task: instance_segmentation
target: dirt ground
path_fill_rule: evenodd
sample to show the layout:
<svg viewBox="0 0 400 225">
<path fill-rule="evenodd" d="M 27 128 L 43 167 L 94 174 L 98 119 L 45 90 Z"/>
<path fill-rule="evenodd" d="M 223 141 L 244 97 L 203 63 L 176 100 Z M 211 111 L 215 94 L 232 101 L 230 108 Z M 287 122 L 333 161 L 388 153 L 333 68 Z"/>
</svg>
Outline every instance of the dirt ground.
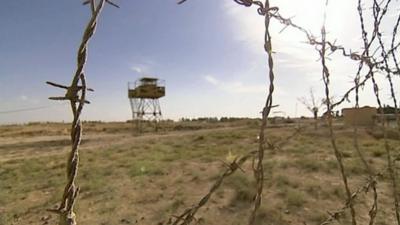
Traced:
<svg viewBox="0 0 400 225">
<path fill-rule="evenodd" d="M 232 122 L 180 122 L 164 124 L 156 134 L 148 129 L 142 134 L 135 133 L 130 123 L 107 123 L 93 122 L 83 123 L 84 134 L 80 153 L 81 159 L 77 183 L 81 190 L 76 207 L 78 222 L 85 225 L 148 224 L 167 224 L 169 219 L 195 204 L 206 194 L 212 185 L 226 169 L 225 162 L 230 162 L 235 158 L 257 149 L 259 120 L 244 120 Z M 346 197 L 327 128 L 321 125 L 316 131 L 310 122 L 280 124 L 276 121 L 266 130 L 266 136 L 277 147 L 267 149 L 265 156 L 265 186 L 261 209 L 257 217 L 257 224 L 269 225 L 298 224 L 321 224 L 333 212 L 344 206 Z M 58 206 L 66 180 L 66 158 L 70 149 L 69 124 L 55 123 L 30 123 L 32 124 L 0 126 L 0 225 L 57 224 L 57 216 L 47 211 Z M 250 161 L 244 164 L 243 168 L 225 180 L 221 188 L 217 190 L 210 200 L 198 213 L 196 223 L 200 224 L 231 225 L 246 224 L 254 196 L 254 181 Z M 376 225 L 395 224 L 393 197 L 388 175 L 384 142 L 378 128 L 361 128 L 359 137 L 360 147 L 375 173 L 383 173 L 378 179 L 378 211 Z M 349 178 L 350 187 L 353 192 L 367 182 L 367 173 L 353 146 L 353 130 L 335 122 L 335 130 L 338 147 L 343 153 L 345 168 Z M 373 196 L 371 190 L 361 192 L 354 201 L 359 224 L 365 224 L 369 219 L 368 211 L 372 205 Z M 389 143 L 396 156 L 400 146 L 398 139 L 390 138 Z M 350 216 L 348 212 L 339 219 L 342 224 L 350 224 Z M 294 137 L 295 127 L 303 127 Z"/>
</svg>

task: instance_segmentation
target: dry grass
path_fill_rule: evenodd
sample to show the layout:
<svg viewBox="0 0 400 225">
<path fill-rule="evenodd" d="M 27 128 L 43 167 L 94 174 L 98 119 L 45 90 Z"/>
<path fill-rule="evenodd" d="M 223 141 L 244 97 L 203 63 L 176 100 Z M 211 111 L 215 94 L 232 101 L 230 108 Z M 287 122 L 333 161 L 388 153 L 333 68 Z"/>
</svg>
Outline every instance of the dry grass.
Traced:
<svg viewBox="0 0 400 225">
<path fill-rule="evenodd" d="M 79 212 L 78 219 L 82 224 L 136 224 L 157 224 L 163 222 L 172 214 L 177 214 L 197 201 L 204 195 L 223 169 L 222 160 L 229 160 L 229 155 L 237 156 L 257 148 L 257 121 L 242 121 L 233 123 L 213 123 L 187 122 L 180 124 L 169 124 L 169 128 L 157 134 L 148 133 L 138 136 L 131 133 L 130 124 L 118 123 L 84 123 L 87 134 L 82 145 L 81 158 L 81 169 L 78 177 L 81 190 L 77 207 Z M 30 124 L 23 126 L 12 126 L 0 127 L 2 135 L 0 139 L 0 224 L 54 224 L 57 218 L 45 210 L 55 206 L 59 201 L 65 174 L 65 155 L 69 149 L 68 134 L 63 134 L 68 124 Z M 269 152 L 264 164 L 266 178 L 265 185 L 264 203 L 257 218 L 257 224 L 300 224 L 305 221 L 309 224 L 317 224 L 326 218 L 326 211 L 338 209 L 343 202 L 344 195 L 336 161 L 332 155 L 327 132 L 322 128 L 317 132 L 310 127 L 281 149 Z M 244 172 L 239 171 L 227 179 L 206 207 L 199 212 L 198 219 L 204 224 L 243 224 L 246 220 L 254 195 L 254 181 L 250 162 L 243 166 Z M 366 174 L 358 158 L 352 149 L 352 140 L 347 128 L 339 127 L 338 132 L 338 144 L 344 151 L 344 162 L 349 171 L 350 186 L 354 189 L 365 181 Z M 371 137 L 366 131 L 361 131 L 360 142 L 367 159 L 375 169 L 379 170 L 385 167 L 385 153 L 381 141 Z M 391 203 L 388 179 L 386 174 L 379 180 L 380 200 L 380 209 L 377 219 L 377 224 L 393 224 L 394 220 Z M 361 221 L 368 221 L 367 210 L 371 202 L 364 197 L 370 194 L 362 194 L 356 205 Z M 292 133 L 292 127 L 277 126 L 268 132 L 278 140 Z M 202 127 L 196 130 L 177 130 L 172 127 L 196 127 Z M 44 130 L 37 136 L 33 130 Z M 391 140 L 393 146 L 398 145 L 399 141 Z M 347 223 L 351 216 L 347 216 L 343 222 Z"/>
</svg>

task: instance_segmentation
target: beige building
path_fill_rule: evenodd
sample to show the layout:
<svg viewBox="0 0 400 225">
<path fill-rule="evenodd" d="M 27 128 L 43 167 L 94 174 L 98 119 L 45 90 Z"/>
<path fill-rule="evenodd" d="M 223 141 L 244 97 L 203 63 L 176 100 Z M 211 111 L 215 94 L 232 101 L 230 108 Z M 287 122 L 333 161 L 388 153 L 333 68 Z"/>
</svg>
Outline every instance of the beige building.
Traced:
<svg viewBox="0 0 400 225">
<path fill-rule="evenodd" d="M 376 116 L 377 114 L 377 108 L 368 106 L 363 106 L 365 107 L 355 108 L 346 108 L 342 109 L 342 114 L 344 118 L 345 125 L 351 126 L 353 125 L 370 126 L 374 125 Z"/>
</svg>

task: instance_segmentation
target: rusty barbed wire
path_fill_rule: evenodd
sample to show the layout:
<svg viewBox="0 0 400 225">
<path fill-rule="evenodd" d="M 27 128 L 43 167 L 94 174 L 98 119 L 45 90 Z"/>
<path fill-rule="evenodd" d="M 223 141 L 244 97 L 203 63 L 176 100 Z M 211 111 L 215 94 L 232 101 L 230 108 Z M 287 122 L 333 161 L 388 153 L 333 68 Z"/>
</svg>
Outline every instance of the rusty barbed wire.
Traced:
<svg viewBox="0 0 400 225">
<path fill-rule="evenodd" d="M 369 165 L 363 153 L 360 149 L 358 138 L 358 124 L 353 123 L 353 145 L 359 157 L 368 173 L 368 177 L 371 182 L 371 188 L 373 191 L 373 203 L 369 211 L 370 220 L 369 221 L 369 225 L 373 225 L 375 221 L 376 216 L 378 209 L 378 203 L 377 182 L 374 173 L 372 169 Z M 360 63 L 354 81 L 356 89 L 355 90 L 355 104 L 354 108 L 359 110 L 359 90 L 360 86 L 359 84 L 360 78 L 360 74 L 363 67 L 363 63 Z"/>
<path fill-rule="evenodd" d="M 166 224 L 179 225 L 188 225 L 195 220 L 195 216 L 198 210 L 205 205 L 216 191 L 222 184 L 225 179 L 226 178 L 236 172 L 239 168 L 243 173 L 244 171 L 241 167 L 245 162 L 251 158 L 257 157 L 258 151 L 253 151 L 238 158 L 238 157 L 230 163 L 222 162 L 227 168 L 222 174 L 218 180 L 214 183 L 207 194 L 201 198 L 201 200 L 195 205 L 187 209 L 181 214 L 177 217 L 176 215 L 169 219 Z M 286 141 L 280 141 L 273 143 L 267 141 L 269 149 L 277 149 L 282 150 L 283 147 L 288 144 L 290 140 L 291 140 L 300 134 L 307 126 L 303 126 L 298 128 L 292 133 L 285 138 Z M 255 166 L 253 164 L 252 168 Z"/>
<path fill-rule="evenodd" d="M 195 216 L 197 212 L 201 207 L 205 205 L 215 192 L 222 184 L 225 178 L 226 178 L 235 173 L 238 169 L 242 170 L 241 167 L 249 158 L 254 157 L 254 155 L 258 152 L 256 151 L 252 151 L 246 155 L 239 158 L 234 159 L 233 162 L 229 163 L 230 164 L 226 163 L 223 164 L 227 166 L 227 168 L 212 186 L 207 194 L 203 197 L 201 199 L 197 204 L 185 210 L 181 215 L 177 216 L 173 216 L 175 220 L 173 223 L 171 217 L 168 224 L 177 225 L 186 225 L 190 224 L 194 219 L 195 221 Z"/>
<path fill-rule="evenodd" d="M 267 0 L 264 7 L 261 1 L 245 0 L 233 0 L 237 3 L 246 7 L 250 7 L 254 5 L 258 6 L 257 12 L 266 17 L 266 33 L 264 49 L 268 54 L 270 60 L 272 56 L 270 37 L 268 26 L 271 18 L 275 19 L 285 26 L 282 31 L 288 27 L 292 27 L 304 33 L 307 38 L 308 44 L 313 45 L 319 51 L 323 67 L 323 78 L 325 86 L 325 92 L 327 95 L 328 121 L 330 132 L 331 140 L 335 155 L 339 163 L 343 181 L 346 190 L 347 200 L 346 207 L 342 210 L 349 208 L 351 212 L 353 225 L 357 223 L 353 204 L 354 194 L 351 194 L 343 164 L 341 154 L 336 144 L 333 128 L 331 114 L 333 108 L 338 106 L 346 100 L 349 100 L 349 95 L 356 90 L 357 101 L 356 105 L 358 106 L 358 96 L 359 88 L 364 87 L 367 81 L 371 80 L 374 84 L 374 89 L 378 90 L 374 75 L 373 70 L 382 71 L 391 74 L 400 74 L 398 66 L 394 69 L 390 68 L 387 62 L 390 54 L 395 55 L 396 50 L 400 47 L 400 43 L 395 44 L 395 37 L 392 38 L 391 49 L 381 55 L 382 59 L 379 60 L 369 54 L 369 50 L 376 37 L 379 37 L 379 31 L 374 30 L 370 40 L 366 39 L 366 35 L 363 18 L 361 17 L 362 23 L 363 39 L 366 44 L 362 54 L 348 50 L 334 42 L 326 41 L 326 32 L 324 26 L 321 33 L 323 37 L 321 41 L 304 28 L 292 22 L 291 18 L 286 18 L 280 15 L 278 11 L 278 7 L 269 7 L 269 3 Z M 357 73 L 355 86 L 349 89 L 345 94 L 338 102 L 332 103 L 329 97 L 329 71 L 326 65 L 325 60 L 326 55 L 339 51 L 343 56 L 360 62 L 360 66 Z M 359 148 L 357 138 L 354 144 L 361 160 L 369 173 L 369 177 L 370 181 L 368 187 L 373 190 L 373 203 L 369 212 L 370 218 L 369 224 L 373 225 L 378 208 L 377 201 L 378 197 L 376 187 L 377 181 L 374 179 L 372 171 L 361 152 Z M 374 25 L 379 27 L 384 15 L 387 11 L 391 0 L 387 0 L 382 10 L 375 7 L 373 10 L 380 13 L 376 20 Z M 260 194 L 256 194 L 255 206 L 249 221 L 249 225 L 253 222 L 261 200 Z M 262 170 L 254 165 L 254 171 L 257 182 L 263 177 Z M 364 63 L 371 69 L 364 77 L 362 81 L 360 75 Z M 265 147 L 263 143 L 261 140 L 259 149 L 263 150 L 258 153 L 263 157 Z M 400 15 L 394 30 L 393 35 L 395 36 L 397 32 L 397 27 L 400 20 Z M 262 124 L 260 133 L 260 137 L 264 136 L 263 130 L 266 125 Z M 275 146 L 266 140 L 269 148 L 275 148 Z M 273 61 L 271 61 L 269 70 L 273 72 Z M 269 98 L 268 95 L 266 107 L 268 106 Z M 260 190 L 260 186 L 257 184 L 257 190 Z M 362 10 L 359 3 L 358 10 Z M 258 164 L 262 161 L 258 157 Z M 357 134 L 357 130 L 355 130 L 355 137 Z M 261 193 L 262 193 L 262 183 L 261 185 Z M 265 113 L 266 106 L 263 111 Z"/>
<path fill-rule="evenodd" d="M 336 41 L 332 42 L 326 40 L 325 45 L 329 47 L 325 49 L 328 51 L 329 49 L 329 55 L 334 53 L 337 51 L 341 52 L 342 55 L 355 61 L 362 61 L 367 64 L 372 65 L 377 69 L 387 71 L 389 71 L 394 74 L 400 74 L 400 69 L 395 70 L 391 70 L 383 66 L 380 65 L 384 63 L 382 59 L 382 61 L 378 61 L 372 58 L 364 56 L 361 54 L 346 49 L 342 46 L 336 44 Z M 271 17 L 275 19 L 285 26 L 281 31 L 285 30 L 288 26 L 296 29 L 301 32 L 306 36 L 308 42 L 307 43 L 313 46 L 322 46 L 323 43 L 320 41 L 318 41 L 316 37 L 304 28 L 294 23 L 291 18 L 286 18 L 279 14 L 278 12 L 271 13 Z M 388 53 L 392 53 L 396 51 L 400 47 L 400 43 L 392 46 Z"/>
<path fill-rule="evenodd" d="M 298 136 L 306 127 L 307 126 L 299 126 L 301 127 L 294 128 L 294 132 L 288 136 L 283 139 L 283 140 L 272 142 L 267 139 L 266 140 L 267 145 L 268 149 L 274 150 L 278 150 L 281 151 L 284 146 L 288 144 L 291 140 Z"/>
<path fill-rule="evenodd" d="M 398 129 L 398 132 L 400 132 L 400 123 L 398 109 L 398 105 L 393 83 L 391 73 L 390 71 L 387 71 L 387 77 L 386 77 L 389 83 L 391 96 L 394 106 L 394 112 L 397 125 Z M 380 26 L 378 26 L 377 28 L 376 26 L 376 31 L 381 51 L 381 55 L 383 59 L 385 67 L 389 68 L 388 57 L 386 56 L 390 55 L 385 51 L 385 46 L 382 39 L 382 34 L 380 31 Z M 394 28 L 392 35 L 392 39 L 391 46 L 393 46 L 397 32 L 397 28 L 399 19 L 400 19 L 400 14 L 399 17 Z M 380 21 L 383 17 L 387 11 L 388 6 L 390 2 L 389 0 L 388 0 L 381 14 Z M 399 67 L 397 62 L 396 53 L 395 55 L 394 52 L 391 54 L 395 65 L 398 70 Z M 378 14 L 374 13 L 374 19 L 377 20 L 377 18 Z"/>
<path fill-rule="evenodd" d="M 261 1 L 247 0 L 233 0 L 238 4 L 246 7 L 250 7 L 254 5 L 258 6 L 257 10 L 258 14 L 265 17 L 265 24 L 264 49 L 268 56 L 269 78 L 269 90 L 266 101 L 265 105 L 262 111 L 262 122 L 260 127 L 259 136 L 259 147 L 258 151 L 257 160 L 253 168 L 254 175 L 256 180 L 256 195 L 254 199 L 254 204 L 253 209 L 249 217 L 249 225 L 253 225 L 255 221 L 258 210 L 261 204 L 263 190 L 264 174 L 264 168 L 263 163 L 265 147 L 266 140 L 265 136 L 265 132 L 267 125 L 268 118 L 272 107 L 274 87 L 274 80 L 275 76 L 273 68 L 272 44 L 271 39 L 271 35 L 269 29 L 270 20 L 272 14 L 277 12 L 280 9 L 277 7 L 270 7 L 269 0 L 265 0 L 264 5 Z M 187 0 L 183 0 L 178 2 L 179 5 Z"/>
<path fill-rule="evenodd" d="M 85 104 L 89 104 L 90 102 L 86 100 L 86 91 L 93 91 L 93 89 L 87 88 L 84 70 L 87 58 L 87 50 L 89 41 L 95 32 L 99 16 L 106 2 L 117 7 L 117 5 L 107 0 L 100 0 L 97 4 L 95 0 L 89 0 L 82 3 L 85 5 L 90 4 L 92 15 L 85 29 L 81 43 L 79 47 L 77 59 L 77 67 L 70 86 L 67 86 L 51 82 L 45 82 L 49 85 L 66 90 L 65 96 L 61 97 L 50 97 L 51 100 L 66 100 L 70 102 L 73 115 L 73 119 L 71 129 L 71 138 L 72 148 L 67 161 L 67 176 L 68 180 L 64 190 L 60 206 L 56 209 L 50 209 L 49 211 L 59 214 L 59 225 L 76 225 L 76 215 L 74 211 L 74 205 L 77 199 L 79 192 L 79 186 L 76 185 L 75 181 L 77 176 L 79 163 L 79 147 L 82 135 L 82 126 L 80 118 L 84 105 Z"/>
<path fill-rule="evenodd" d="M 333 54 L 337 51 L 341 52 L 342 55 L 355 61 L 359 61 L 371 66 L 376 69 L 393 74 L 400 75 L 400 70 L 398 66 L 394 70 L 386 66 L 382 65 L 390 54 L 395 55 L 396 50 L 400 47 L 400 43 L 395 44 L 395 40 L 392 41 L 391 49 L 387 53 L 382 60 L 378 61 L 371 57 L 351 51 L 346 49 L 342 46 L 336 44 L 336 41 L 333 42 L 325 40 L 325 45 L 329 47 L 325 49 L 330 51 L 329 54 Z M 308 42 L 307 43 L 314 46 L 321 46 L 323 43 L 317 40 L 315 36 L 301 26 L 293 22 L 291 18 L 286 18 L 281 15 L 278 11 L 279 7 L 273 7 L 274 10 L 268 11 L 269 15 L 285 26 L 281 31 L 285 30 L 288 26 L 296 29 L 301 32 L 306 36 Z M 261 14 L 264 13 L 262 9 L 262 3 L 258 1 L 248 0 L 234 0 L 235 2 L 248 7 L 252 5 L 249 3 L 255 4 L 259 7 L 257 11 Z M 339 102 L 333 103 L 331 107 L 336 107 L 342 103 L 348 98 L 350 93 L 354 91 L 354 87 L 348 90 Z M 366 81 L 370 79 L 370 76 L 365 76 L 365 79 L 359 85 L 365 85 Z M 376 36 L 375 34 L 368 45 L 369 48 Z M 388 4 L 386 4 L 384 12 L 387 13 Z M 395 28 L 394 36 L 395 34 L 396 36 L 398 23 Z M 380 17 L 378 25 L 379 25 L 383 17 Z M 400 21 L 400 15 L 399 17 L 398 24 Z"/>
<path fill-rule="evenodd" d="M 369 72 L 373 86 L 373 90 L 379 108 L 379 112 L 381 121 L 381 125 L 382 131 L 384 135 L 384 144 L 387 157 L 387 161 L 389 176 L 391 180 L 392 186 L 392 191 L 394 202 L 395 210 L 395 214 L 396 220 L 398 225 L 400 225 L 400 210 L 399 201 L 397 193 L 397 182 L 395 172 L 393 168 L 393 163 L 391 157 L 391 147 L 388 142 L 387 137 L 386 120 L 383 109 L 382 104 L 380 99 L 379 88 L 374 75 L 373 67 L 370 65 L 368 65 L 369 68 Z M 373 2 L 373 13 L 374 23 L 372 36 L 368 43 L 367 33 L 364 24 L 363 14 L 361 8 L 361 0 L 359 0 L 358 7 L 359 14 L 364 45 L 364 52 L 366 56 L 369 56 L 369 48 L 374 38 L 379 35 L 379 30 L 380 24 L 383 18 L 387 11 L 387 8 L 391 0 L 386 1 L 385 7 L 381 11 L 380 4 L 375 0 Z M 382 48 L 381 51 L 385 51 Z"/>
<path fill-rule="evenodd" d="M 394 106 L 394 111 L 396 122 L 399 126 L 398 107 L 396 96 L 392 79 L 391 72 L 387 72 L 386 77 L 389 84 L 391 96 Z M 380 26 L 377 26 L 375 30 L 378 40 L 381 52 L 381 55 L 383 59 L 385 67 L 389 68 L 388 55 L 385 49 L 385 46 L 382 39 L 382 34 L 380 31 Z M 379 18 L 377 13 L 374 12 L 378 12 L 381 10 L 374 10 L 373 16 L 375 21 L 381 21 L 384 16 L 390 3 L 390 0 L 388 0 Z M 378 4 L 374 1 L 377 6 Z"/>
<path fill-rule="evenodd" d="M 393 29 L 391 43 L 391 48 L 395 47 L 394 46 L 395 40 L 396 40 L 398 27 L 400 23 L 400 13 L 399 16 L 397 18 L 396 23 Z M 394 51 L 392 51 L 391 54 L 394 64 L 397 70 L 400 71 L 399 63 L 398 62 L 397 57 Z M 396 117 L 398 132 L 400 132 L 400 119 L 398 114 L 398 109 L 396 109 L 396 113 L 397 113 Z"/>
<path fill-rule="evenodd" d="M 400 23 L 400 13 L 399 16 L 397 18 L 396 23 L 393 29 L 391 43 L 391 49 L 394 49 L 396 39 L 397 35 L 398 28 Z M 398 71 L 400 71 L 400 68 L 395 51 L 391 51 L 390 53 L 392 56 L 395 66 Z"/>
<path fill-rule="evenodd" d="M 367 182 L 363 185 L 359 187 L 356 191 L 351 194 L 351 197 L 349 202 L 347 199 L 343 207 L 333 212 L 328 212 L 329 215 L 327 219 L 319 225 L 327 225 L 334 221 L 338 221 L 340 218 L 350 206 L 350 202 L 354 201 L 359 195 L 359 194 L 363 192 L 367 193 L 370 189 L 371 188 L 375 185 L 376 181 L 377 178 L 382 176 L 382 174 L 380 173 L 378 173 L 371 179 L 368 178 Z"/>
<path fill-rule="evenodd" d="M 253 170 L 256 181 L 256 194 L 254 200 L 254 204 L 253 209 L 249 217 L 249 225 L 254 225 L 258 210 L 261 204 L 262 198 L 264 178 L 264 168 L 263 163 L 265 148 L 265 144 L 266 140 L 265 136 L 265 132 L 267 125 L 268 118 L 272 107 L 274 87 L 274 81 L 275 77 L 273 65 L 272 46 L 271 35 L 269 29 L 270 21 L 271 17 L 271 13 L 275 13 L 280 9 L 277 7 L 270 7 L 269 0 L 265 0 L 264 5 L 261 1 L 245 0 L 233 0 L 239 4 L 248 7 L 252 6 L 253 4 L 258 6 L 257 10 L 258 14 L 265 17 L 265 23 L 264 21 L 265 28 L 264 45 L 264 49 L 267 54 L 268 58 L 269 80 L 269 89 L 265 105 L 262 111 L 262 122 L 260 127 L 259 136 L 259 143 L 257 159 L 254 159 L 253 164 L 254 162 Z"/>
<path fill-rule="evenodd" d="M 348 183 L 348 178 L 343 163 L 342 154 L 338 148 L 334 131 L 333 132 L 332 114 L 332 110 L 330 96 L 330 73 L 328 68 L 326 64 L 326 42 L 325 17 L 324 19 L 324 23 L 321 30 L 321 35 L 322 35 L 321 39 L 322 45 L 320 49 L 316 48 L 319 53 L 321 59 L 322 71 L 322 77 L 325 88 L 325 102 L 327 109 L 327 120 L 329 131 L 331 143 L 337 161 L 339 165 L 340 170 L 345 191 L 347 196 L 347 200 L 349 207 L 352 219 L 352 224 L 355 225 L 357 224 L 356 215 L 351 194 L 352 196 Z M 326 0 L 326 5 L 328 2 Z M 326 17 L 326 14 L 323 16 Z"/>
<path fill-rule="evenodd" d="M 374 173 L 372 169 L 368 163 L 363 153 L 360 149 L 358 138 L 358 124 L 353 124 L 354 128 L 353 129 L 353 144 L 356 151 L 364 166 L 368 173 L 369 180 L 371 181 L 371 188 L 373 191 L 373 203 L 369 211 L 370 220 L 369 221 L 369 225 L 373 225 L 375 221 L 376 216 L 378 209 L 378 203 L 377 182 Z M 354 108 L 359 110 L 359 89 L 360 71 L 362 70 L 363 64 L 361 63 L 360 62 L 358 70 L 356 74 L 356 78 L 354 79 L 355 87 L 356 87 L 355 92 L 355 104 Z"/>
<path fill-rule="evenodd" d="M 383 43 L 381 39 L 381 35 L 379 31 L 380 22 L 382 21 L 383 17 L 387 11 L 388 5 L 389 7 L 390 0 L 386 4 L 382 13 L 379 17 L 376 13 L 376 9 L 374 9 L 374 31 L 370 40 L 368 41 L 363 14 L 362 1 L 358 0 L 357 9 L 360 21 L 361 30 L 361 34 L 364 45 L 364 50 L 362 54 L 369 58 L 369 49 L 371 46 L 375 37 L 379 37 L 378 38 L 382 52 L 385 52 Z M 369 179 L 374 182 L 371 183 L 371 188 L 373 191 L 373 203 L 369 211 L 369 225 L 373 225 L 378 211 L 378 203 L 377 182 L 371 168 L 368 164 L 359 146 L 358 141 L 358 133 L 357 126 L 358 125 L 354 124 L 354 146 L 358 155 L 362 162 L 368 173 Z M 358 70 L 356 74 L 355 83 L 356 88 L 355 99 L 355 109 L 359 108 L 359 85 L 360 73 L 364 64 L 361 60 Z M 369 71 L 366 77 L 370 78 L 374 82 L 374 78 L 371 64 L 368 64 L 369 68 Z M 382 55 L 386 68 L 388 65 L 386 57 L 383 53 Z M 375 8 L 376 8 L 377 4 L 374 4 Z M 378 88 L 374 88 L 375 90 Z"/>
</svg>

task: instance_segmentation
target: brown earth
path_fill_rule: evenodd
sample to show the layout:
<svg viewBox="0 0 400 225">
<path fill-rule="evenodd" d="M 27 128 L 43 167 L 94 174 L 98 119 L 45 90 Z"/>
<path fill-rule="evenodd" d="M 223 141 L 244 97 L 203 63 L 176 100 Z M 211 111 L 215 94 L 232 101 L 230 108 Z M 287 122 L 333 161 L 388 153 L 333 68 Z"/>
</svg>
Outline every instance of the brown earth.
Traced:
<svg viewBox="0 0 400 225">
<path fill-rule="evenodd" d="M 226 168 L 224 163 L 257 148 L 258 120 L 248 120 L 227 123 L 187 122 L 165 124 L 158 133 L 148 131 L 139 135 L 133 132 L 131 123 L 85 123 L 83 141 L 81 147 L 81 161 L 78 180 L 81 190 L 76 208 L 79 224 L 89 225 L 140 224 L 165 224 L 174 215 L 179 215 L 185 209 L 197 203 Z M 342 181 L 329 139 L 328 130 L 322 126 L 315 132 L 312 124 L 303 123 L 299 124 L 275 124 L 266 130 L 270 142 L 277 143 L 280 147 L 266 150 L 263 204 L 257 218 L 257 224 L 320 224 L 329 216 L 327 212 L 332 212 L 343 207 L 345 196 Z M 45 210 L 57 207 L 65 182 L 66 158 L 70 148 L 69 124 L 51 123 L 32 123 L 34 124 L 0 126 L 0 225 L 56 224 L 57 216 Z M 225 180 L 222 186 L 211 198 L 207 205 L 198 211 L 197 224 L 246 224 L 254 195 L 254 182 L 250 161 L 233 175 Z M 376 137 L 377 129 L 360 129 L 359 142 L 362 151 L 375 172 L 382 172 L 382 176 L 378 178 L 378 203 L 377 225 L 395 224 L 391 190 L 386 168 L 386 156 L 383 139 Z M 353 147 L 353 130 L 336 123 L 335 130 L 339 148 L 342 152 L 352 191 L 366 183 L 367 173 Z M 372 203 L 372 191 L 360 193 L 355 200 L 357 216 L 360 224 L 365 224 L 369 219 L 368 211 Z M 289 139 L 297 125 L 305 126 L 299 134 Z M 339 220 L 344 224 L 349 224 L 350 216 L 348 212 Z M 390 145 L 398 151 L 399 140 L 390 139 Z"/>
</svg>

